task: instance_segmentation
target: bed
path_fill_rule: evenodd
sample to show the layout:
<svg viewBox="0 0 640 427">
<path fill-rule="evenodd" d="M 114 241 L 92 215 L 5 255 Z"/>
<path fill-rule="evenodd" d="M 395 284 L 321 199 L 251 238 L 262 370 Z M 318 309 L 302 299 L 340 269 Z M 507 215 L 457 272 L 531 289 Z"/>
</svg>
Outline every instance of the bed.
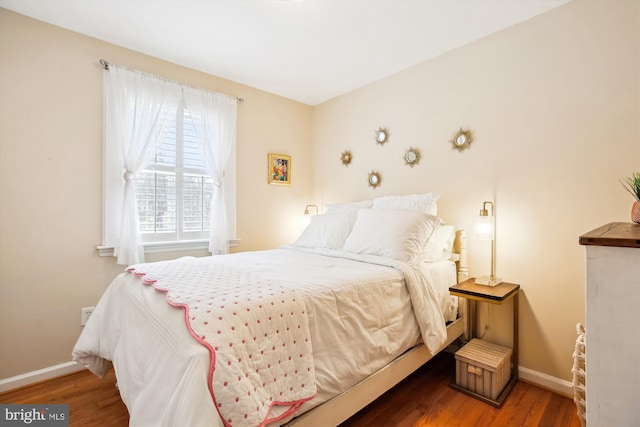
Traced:
<svg viewBox="0 0 640 427">
<path fill-rule="evenodd" d="M 437 214 L 436 193 L 404 196 L 385 196 L 369 201 L 331 205 L 323 215 L 314 216 L 300 237 L 290 245 L 268 250 L 199 258 L 185 257 L 176 260 L 130 266 L 109 285 L 73 349 L 73 358 L 101 377 L 113 364 L 120 392 L 130 414 L 130 426 L 231 426 L 270 425 L 323 426 L 338 425 L 430 359 L 465 332 L 456 297 L 449 296 L 448 287 L 467 276 L 464 232 L 444 223 Z"/>
</svg>

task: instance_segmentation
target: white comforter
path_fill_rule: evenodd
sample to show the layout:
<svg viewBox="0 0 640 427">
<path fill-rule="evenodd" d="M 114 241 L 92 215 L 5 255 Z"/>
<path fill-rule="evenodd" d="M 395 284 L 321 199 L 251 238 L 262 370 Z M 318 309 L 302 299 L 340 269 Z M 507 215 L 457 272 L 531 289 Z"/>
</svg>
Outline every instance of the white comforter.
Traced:
<svg viewBox="0 0 640 427">
<path fill-rule="evenodd" d="M 432 270 L 378 257 L 358 256 L 338 251 L 324 251 L 320 254 L 287 248 L 268 251 L 242 253 L 226 256 L 235 263 L 242 262 L 249 271 L 269 272 L 270 279 L 284 286 L 294 287 L 303 298 L 308 314 L 318 393 L 312 401 L 306 403 L 301 410 L 305 410 L 324 401 L 354 384 L 380 368 L 416 343 L 420 336 L 433 353 L 438 349 L 446 336 L 443 311 L 453 312 L 446 288 L 455 282 L 455 269 Z M 207 386 L 210 359 L 208 351 L 187 332 L 181 311 L 167 304 L 163 295 L 152 287 L 141 285 L 141 279 L 124 273 L 114 280 L 97 306 L 73 351 L 74 360 L 86 365 L 98 375 L 103 375 L 113 360 L 122 397 L 130 411 L 130 426 L 209 426 L 222 425 Z M 336 342 L 344 343 L 337 348 Z"/>
</svg>

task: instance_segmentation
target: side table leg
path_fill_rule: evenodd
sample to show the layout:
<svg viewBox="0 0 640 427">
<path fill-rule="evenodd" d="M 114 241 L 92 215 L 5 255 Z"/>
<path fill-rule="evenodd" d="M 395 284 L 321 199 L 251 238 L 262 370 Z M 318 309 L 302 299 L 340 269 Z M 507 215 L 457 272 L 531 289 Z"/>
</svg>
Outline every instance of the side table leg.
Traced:
<svg viewBox="0 0 640 427">
<path fill-rule="evenodd" d="M 514 378 L 518 378 L 518 362 L 519 364 L 518 355 L 519 344 L 518 339 L 519 317 L 519 292 L 516 293 L 513 299 L 513 313 L 514 317 L 513 322 L 513 356 L 512 375 Z"/>
<path fill-rule="evenodd" d="M 477 320 L 477 301 L 470 299 L 467 300 L 468 306 L 469 318 L 467 323 L 469 330 L 469 340 L 475 338 L 477 334 L 476 330 Z"/>
</svg>

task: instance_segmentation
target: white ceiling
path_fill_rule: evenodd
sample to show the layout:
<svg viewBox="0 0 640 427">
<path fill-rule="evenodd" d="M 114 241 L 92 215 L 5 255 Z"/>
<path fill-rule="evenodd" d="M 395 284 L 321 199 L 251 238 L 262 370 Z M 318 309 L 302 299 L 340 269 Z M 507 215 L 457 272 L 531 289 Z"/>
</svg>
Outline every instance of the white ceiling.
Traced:
<svg viewBox="0 0 640 427">
<path fill-rule="evenodd" d="M 303 1 L 277 0 L 0 0 L 1 7 L 111 43 L 311 105 L 317 104 L 407 68 L 564 4 L 570 0 L 310 0 Z"/>
</svg>

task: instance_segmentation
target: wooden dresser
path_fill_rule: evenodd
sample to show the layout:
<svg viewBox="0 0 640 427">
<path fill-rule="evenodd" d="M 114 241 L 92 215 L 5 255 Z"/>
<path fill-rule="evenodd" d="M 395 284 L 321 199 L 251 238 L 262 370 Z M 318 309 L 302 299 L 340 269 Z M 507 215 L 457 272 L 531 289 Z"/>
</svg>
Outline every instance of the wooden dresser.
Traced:
<svg viewBox="0 0 640 427">
<path fill-rule="evenodd" d="M 612 222 L 580 236 L 579 241 L 586 249 L 586 401 L 587 426 L 640 426 L 640 224 Z"/>
</svg>

